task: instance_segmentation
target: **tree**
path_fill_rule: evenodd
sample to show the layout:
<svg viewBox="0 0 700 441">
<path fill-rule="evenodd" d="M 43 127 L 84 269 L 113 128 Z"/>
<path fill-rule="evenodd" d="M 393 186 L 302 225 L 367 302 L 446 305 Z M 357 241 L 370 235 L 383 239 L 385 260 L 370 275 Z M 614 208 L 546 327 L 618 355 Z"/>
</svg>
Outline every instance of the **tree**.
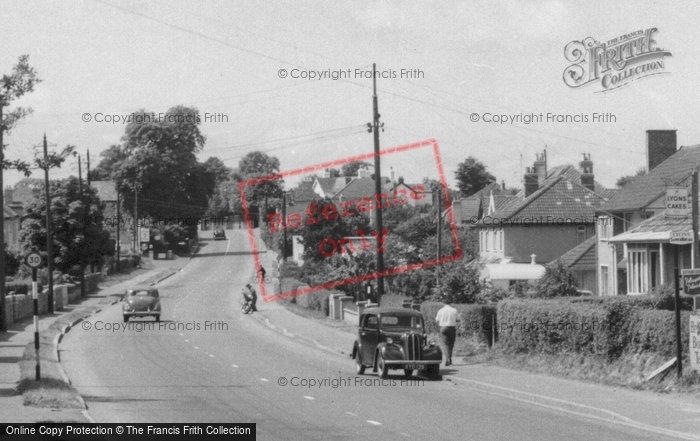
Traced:
<svg viewBox="0 0 700 441">
<path fill-rule="evenodd" d="M 615 184 L 618 188 L 622 188 L 631 183 L 638 178 L 642 176 L 646 175 L 647 172 L 645 167 L 641 167 L 643 168 L 638 169 L 634 175 L 628 175 L 620 177 Z"/>
<path fill-rule="evenodd" d="M 280 170 L 280 163 L 278 158 L 270 156 L 261 151 L 255 151 L 249 153 L 240 160 L 237 173 L 241 176 L 242 180 L 247 180 L 265 177 L 278 174 Z M 282 198 L 284 181 L 280 178 L 245 186 L 245 195 L 247 204 L 249 210 L 254 211 L 258 210 L 262 207 L 266 207 L 265 218 L 274 210 L 269 203 L 271 198 Z"/>
<path fill-rule="evenodd" d="M 463 197 L 468 197 L 477 192 L 487 185 L 496 181 L 495 177 L 487 171 L 485 165 L 470 155 L 462 162 L 458 164 L 456 174 L 457 185 Z"/>
<path fill-rule="evenodd" d="M 90 181 L 95 181 L 110 180 L 112 176 L 115 167 L 122 161 L 128 158 L 128 153 L 119 145 L 113 145 L 99 153 L 102 159 L 94 169 L 90 170 L 89 177 Z"/>
<path fill-rule="evenodd" d="M 4 133 L 9 131 L 16 125 L 19 120 L 32 113 L 32 109 L 19 107 L 5 114 L 4 109 L 17 99 L 28 93 L 33 92 L 35 85 L 41 82 L 35 71 L 29 64 L 29 55 L 21 55 L 10 75 L 4 75 L 0 81 L 0 206 L 5 206 L 3 177 L 4 169 L 15 168 L 24 172 L 27 177 L 30 173 L 29 164 L 21 160 L 7 161 L 4 156 Z M 6 331 L 7 327 L 6 321 L 5 294 L 5 274 L 6 266 L 4 251 L 0 256 L 0 331 Z M 4 244 L 4 228 L 0 228 L 0 243 Z"/>
<path fill-rule="evenodd" d="M 330 168 L 329 171 L 330 177 L 333 178 L 341 177 L 341 171 L 335 168 Z"/>
<path fill-rule="evenodd" d="M 342 176 L 349 177 L 356 177 L 358 174 L 358 170 L 365 166 L 371 167 L 375 167 L 373 165 L 362 161 L 354 161 L 344 164 L 341 168 L 341 172 Z"/>
<path fill-rule="evenodd" d="M 168 110 L 162 119 L 153 120 L 151 113 L 144 110 L 137 112 L 141 117 L 127 125 L 120 153 L 122 159 L 114 165 L 112 174 L 118 188 L 122 195 L 125 209 L 133 213 L 134 201 L 138 192 L 138 217 L 149 217 L 159 222 L 174 219 L 186 222 L 190 236 L 196 234 L 196 220 L 206 213 L 208 199 L 214 192 L 215 179 L 207 171 L 205 166 L 197 162 L 196 155 L 203 147 L 206 139 L 199 129 L 200 119 L 198 109 L 178 106 Z"/>
<path fill-rule="evenodd" d="M 206 171 L 211 175 L 212 175 L 217 185 L 223 182 L 231 180 L 232 168 L 226 167 L 223 161 L 217 157 L 209 157 L 203 164 Z"/>
<path fill-rule="evenodd" d="M 92 265 L 100 264 L 104 256 L 113 254 L 109 233 L 105 231 L 101 222 L 103 206 L 93 188 L 84 185 L 82 198 L 80 191 L 80 185 L 77 178 L 72 177 L 61 181 L 51 181 L 49 188 L 50 192 L 53 248 L 55 268 L 66 273 L 72 266 L 85 264 Z M 20 235 L 20 241 L 23 252 L 27 252 L 33 248 L 46 249 L 47 238 L 46 225 L 46 204 L 42 197 L 38 197 L 28 203 Z"/>
</svg>

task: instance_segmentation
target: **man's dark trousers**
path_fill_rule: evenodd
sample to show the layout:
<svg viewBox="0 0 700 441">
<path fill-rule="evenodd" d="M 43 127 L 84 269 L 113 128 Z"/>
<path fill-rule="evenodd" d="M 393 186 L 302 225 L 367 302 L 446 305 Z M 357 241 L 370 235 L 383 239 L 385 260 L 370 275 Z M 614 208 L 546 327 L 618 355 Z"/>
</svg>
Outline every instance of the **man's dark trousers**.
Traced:
<svg viewBox="0 0 700 441">
<path fill-rule="evenodd" d="M 440 327 L 440 332 L 442 339 L 443 343 L 446 347 L 447 352 L 446 357 L 446 365 L 452 365 L 452 353 L 456 338 L 456 328 L 457 327 L 453 326 Z"/>
</svg>

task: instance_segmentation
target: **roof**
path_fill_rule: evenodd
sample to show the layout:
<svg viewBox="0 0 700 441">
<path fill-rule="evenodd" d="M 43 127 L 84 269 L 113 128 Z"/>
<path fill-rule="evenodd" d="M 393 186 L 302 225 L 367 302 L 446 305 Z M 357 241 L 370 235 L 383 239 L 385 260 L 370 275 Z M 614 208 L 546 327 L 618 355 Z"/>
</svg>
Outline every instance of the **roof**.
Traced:
<svg viewBox="0 0 700 441">
<path fill-rule="evenodd" d="M 355 200 L 365 197 L 374 197 L 375 193 L 375 181 L 370 178 L 356 178 L 351 181 L 334 195 L 334 199 Z"/>
<path fill-rule="evenodd" d="M 325 195 L 331 197 L 333 196 L 350 182 L 353 179 L 350 177 L 339 177 L 335 178 L 316 178 L 316 181 L 321 188 Z"/>
<path fill-rule="evenodd" d="M 118 199 L 117 195 L 117 191 L 115 183 L 111 181 L 91 181 L 90 184 L 96 191 L 99 198 L 102 202 L 116 202 Z"/>
<path fill-rule="evenodd" d="M 489 264 L 485 265 L 481 273 L 482 278 L 487 278 L 491 280 L 536 280 L 541 278 L 545 273 L 545 267 L 541 265 L 537 264 L 511 263 L 504 264 Z"/>
<path fill-rule="evenodd" d="M 387 307 L 372 307 L 364 309 L 362 315 L 370 313 L 375 314 L 390 314 L 403 315 L 418 316 L 422 316 L 421 312 L 411 309 L 407 308 Z"/>
<path fill-rule="evenodd" d="M 660 242 L 666 243 L 670 241 L 671 232 L 687 232 L 692 231 L 692 219 L 688 217 L 675 218 L 666 216 L 662 213 L 655 216 L 642 222 L 626 232 L 610 238 L 608 242 L 617 243 L 628 243 L 635 242 L 639 243 Z"/>
<path fill-rule="evenodd" d="M 19 217 L 19 215 L 13 210 L 7 206 L 3 206 L 4 210 L 4 219 L 8 219 L 16 217 Z"/>
<path fill-rule="evenodd" d="M 567 252 L 560 257 L 565 266 L 575 269 L 588 269 L 596 267 L 596 259 L 595 250 L 596 236 L 592 236 Z"/>
<path fill-rule="evenodd" d="M 691 146 L 682 147 L 672 155 L 645 175 L 639 177 L 619 191 L 604 207 L 606 212 L 635 211 L 646 207 L 664 194 L 667 186 L 681 182 L 687 178 L 700 164 L 700 144 Z"/>
<path fill-rule="evenodd" d="M 573 224 L 595 224 L 595 208 L 605 203 L 605 199 L 592 191 L 576 183 L 569 180 L 561 173 L 545 180 L 543 185 L 535 192 L 526 198 L 518 197 L 504 199 L 500 208 L 490 215 L 491 220 L 498 219 L 509 223 L 525 225 L 546 224 L 552 225 Z M 483 221 L 476 225 L 484 227 L 494 225 L 492 221 L 487 222 Z"/>
</svg>

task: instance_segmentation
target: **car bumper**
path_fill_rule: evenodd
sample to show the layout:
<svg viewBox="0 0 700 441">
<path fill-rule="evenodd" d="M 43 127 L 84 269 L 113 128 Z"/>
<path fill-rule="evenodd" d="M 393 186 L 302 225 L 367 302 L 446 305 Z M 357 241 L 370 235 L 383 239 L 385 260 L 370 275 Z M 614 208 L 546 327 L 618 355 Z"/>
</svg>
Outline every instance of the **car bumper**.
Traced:
<svg viewBox="0 0 700 441">
<path fill-rule="evenodd" d="M 386 360 L 384 361 L 387 366 L 406 365 L 422 366 L 439 365 L 441 362 L 441 360 Z"/>
<path fill-rule="evenodd" d="M 123 311 L 123 315 L 144 316 L 160 315 L 162 311 Z"/>
</svg>

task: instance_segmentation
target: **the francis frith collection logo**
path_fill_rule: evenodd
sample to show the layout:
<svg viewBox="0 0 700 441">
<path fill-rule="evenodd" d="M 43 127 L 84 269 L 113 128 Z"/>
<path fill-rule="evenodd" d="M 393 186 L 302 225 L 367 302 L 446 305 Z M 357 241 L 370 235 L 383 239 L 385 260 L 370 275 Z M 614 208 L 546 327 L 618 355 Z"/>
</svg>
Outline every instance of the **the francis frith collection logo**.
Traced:
<svg viewBox="0 0 700 441">
<path fill-rule="evenodd" d="M 565 69 L 563 77 L 565 83 L 572 88 L 578 88 L 595 83 L 599 83 L 602 89 L 597 93 L 610 91 L 626 85 L 633 81 L 650 76 L 668 73 L 664 57 L 671 57 L 672 53 L 659 47 L 654 38 L 658 28 L 651 28 L 644 30 L 638 30 L 601 43 L 590 36 L 581 41 L 573 41 L 565 46 L 565 57 L 572 64 Z"/>
</svg>

